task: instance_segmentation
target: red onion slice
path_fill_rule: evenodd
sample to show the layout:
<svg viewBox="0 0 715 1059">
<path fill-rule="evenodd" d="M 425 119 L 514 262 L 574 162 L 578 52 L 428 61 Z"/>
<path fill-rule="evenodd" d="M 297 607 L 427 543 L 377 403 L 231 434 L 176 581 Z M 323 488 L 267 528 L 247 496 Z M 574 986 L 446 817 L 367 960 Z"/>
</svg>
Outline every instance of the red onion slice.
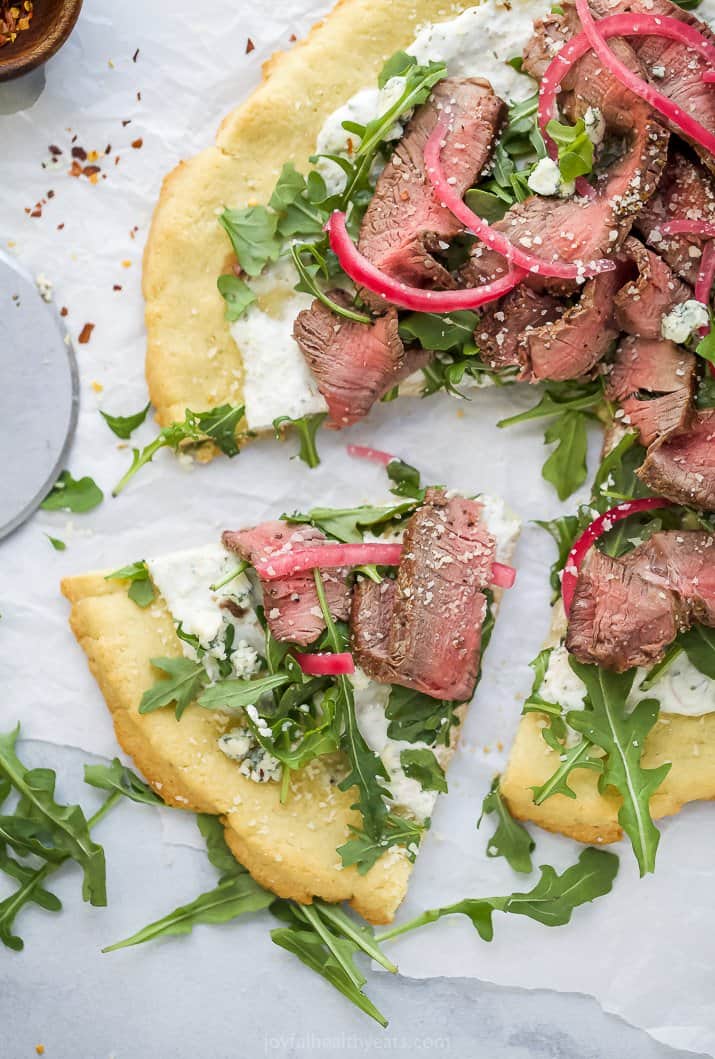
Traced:
<svg viewBox="0 0 715 1059">
<path fill-rule="evenodd" d="M 347 446 L 347 451 L 350 456 L 354 458 L 367 460 L 385 466 L 394 461 L 396 457 L 388 452 L 361 445 L 351 444 Z"/>
<path fill-rule="evenodd" d="M 355 669 L 353 657 L 348 651 L 340 653 L 295 653 L 295 658 L 303 673 L 309 676 L 334 676 L 354 673 Z"/>
<path fill-rule="evenodd" d="M 270 557 L 256 564 L 255 569 L 261 579 L 272 580 L 315 569 L 324 568 L 352 567 L 365 564 L 388 565 L 399 565 L 402 548 L 401 543 L 383 543 L 379 542 L 351 543 L 330 542 L 312 547 L 285 552 Z"/>
</svg>

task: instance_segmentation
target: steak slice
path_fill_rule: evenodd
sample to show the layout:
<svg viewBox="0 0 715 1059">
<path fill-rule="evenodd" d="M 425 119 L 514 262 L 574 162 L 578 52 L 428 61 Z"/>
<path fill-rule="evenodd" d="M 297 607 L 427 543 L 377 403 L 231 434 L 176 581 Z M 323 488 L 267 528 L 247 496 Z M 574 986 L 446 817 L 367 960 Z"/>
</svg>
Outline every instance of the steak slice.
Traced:
<svg viewBox="0 0 715 1059">
<path fill-rule="evenodd" d="M 316 298 L 309 308 L 301 311 L 294 322 L 293 336 L 300 348 L 329 408 L 328 426 L 338 429 L 356 422 L 367 415 L 374 402 L 415 368 L 412 358 L 408 358 L 398 331 L 397 311 L 392 307 L 372 324 L 355 322 L 338 315 Z M 333 290 L 329 295 L 335 302 L 347 306 L 351 300 L 343 291 Z"/>
<path fill-rule="evenodd" d="M 709 511 L 715 511 L 715 409 L 708 409 L 696 413 L 689 428 L 684 432 L 664 437 L 651 446 L 644 462 L 636 473 L 656 494 L 664 496 L 676 502 Z"/>
<path fill-rule="evenodd" d="M 684 387 L 691 389 L 694 383 L 695 371 L 695 356 L 662 337 L 654 340 L 628 336 L 619 345 L 614 362 L 606 379 L 606 395 L 610 400 L 619 401 L 641 390 L 657 393 L 672 393 Z"/>
<path fill-rule="evenodd" d="M 699 162 L 686 156 L 681 149 L 675 148 L 671 153 L 656 193 L 645 205 L 635 222 L 636 229 L 656 247 L 658 253 L 677 275 L 691 286 L 695 285 L 702 253 L 703 239 L 693 235 L 663 236 L 658 228 L 665 221 L 678 219 L 701 220 L 711 223 L 715 222 L 715 189 L 711 175 Z"/>
<path fill-rule="evenodd" d="M 450 114 L 454 124 L 446 136 L 442 158 L 445 174 L 461 197 L 472 184 L 489 159 L 495 138 L 505 114 L 505 105 L 493 92 L 489 83 L 479 79 L 446 79 L 435 87 L 428 101 L 417 108 L 393 154 L 380 176 L 362 222 L 358 245 L 363 254 L 374 264 L 393 278 L 410 285 L 421 287 L 448 288 L 454 285 L 451 275 L 433 255 L 448 248 L 449 241 L 463 228 L 452 213 L 439 203 L 425 172 L 424 149 L 443 109 Z M 377 309 L 384 309 L 384 300 L 370 298 Z"/>
<path fill-rule="evenodd" d="M 674 307 L 692 297 L 692 291 L 674 275 L 668 265 L 660 257 L 634 238 L 629 237 L 624 244 L 623 251 L 635 265 L 638 271 L 637 278 L 624 286 L 615 296 L 615 321 L 619 329 L 629 334 L 649 339 L 661 338 L 661 318 Z"/>
<path fill-rule="evenodd" d="M 352 621 L 353 646 L 358 664 L 373 679 L 408 687 L 439 699 L 465 701 L 472 697 L 479 670 L 482 626 L 488 605 L 483 590 L 490 584 L 496 544 L 481 521 L 481 506 L 475 501 L 456 496 L 448 498 L 443 490 L 428 490 L 424 503 L 407 522 L 403 551 L 394 588 L 385 590 L 383 595 L 363 582 L 353 604 Z"/>
<path fill-rule="evenodd" d="M 626 398 L 621 404 L 624 414 L 620 422 L 638 430 L 641 443 L 645 446 L 649 446 L 663 436 L 687 429 L 692 419 L 693 412 L 692 391 L 684 386 L 677 390 L 651 399 L 642 399 L 635 397 Z"/>
<path fill-rule="evenodd" d="M 652 583 L 642 577 L 633 563 L 625 558 L 611 558 L 594 547 L 581 567 L 570 612 L 566 641 L 566 648 L 581 662 L 600 665 L 620 673 L 636 666 L 651 666 L 662 658 L 666 648 L 686 624 L 686 614 L 678 595 L 669 589 Z"/>
<path fill-rule="evenodd" d="M 294 643 L 300 646 L 308 646 L 321 634 L 325 627 L 312 571 L 272 580 L 261 580 L 265 617 L 271 632 L 276 640 Z M 254 565 L 271 556 L 318 545 L 325 542 L 326 536 L 320 531 L 308 525 L 292 526 L 283 521 L 268 521 L 250 529 L 224 532 L 222 538 L 224 546 L 238 554 L 241 558 Z M 347 620 L 350 606 L 350 592 L 344 570 L 322 570 L 321 576 L 330 613 L 335 620 Z"/>
<path fill-rule="evenodd" d="M 519 364 L 519 346 L 525 335 L 534 329 L 556 321 L 563 312 L 563 304 L 547 293 L 539 293 L 521 283 L 501 300 L 486 307 L 475 330 L 475 338 L 483 360 L 492 368 L 501 368 Z"/>
<path fill-rule="evenodd" d="M 617 268 L 588 280 L 583 287 L 579 301 L 564 312 L 560 318 L 525 334 L 519 344 L 519 356 L 522 367 L 520 378 L 532 381 L 573 379 L 589 373 L 607 352 L 619 334 L 613 323 L 613 309 L 614 299 L 624 279 L 624 265 L 620 262 Z"/>
<path fill-rule="evenodd" d="M 672 590 L 680 596 L 688 612 L 689 620 L 700 622 L 711 627 L 715 626 L 715 535 L 702 531 L 676 531 L 660 531 L 626 556 L 635 566 L 641 577 L 659 587 Z"/>
</svg>

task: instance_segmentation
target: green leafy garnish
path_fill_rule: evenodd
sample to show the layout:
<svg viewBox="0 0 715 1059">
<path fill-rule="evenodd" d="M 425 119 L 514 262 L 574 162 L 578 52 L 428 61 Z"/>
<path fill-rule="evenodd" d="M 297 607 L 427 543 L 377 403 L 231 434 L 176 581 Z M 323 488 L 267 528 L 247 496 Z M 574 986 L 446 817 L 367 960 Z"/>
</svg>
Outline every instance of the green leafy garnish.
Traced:
<svg viewBox="0 0 715 1059">
<path fill-rule="evenodd" d="M 642 876 L 654 870 L 656 852 L 660 835 L 650 815 L 650 798 L 663 781 L 671 767 L 668 763 L 653 769 L 643 769 L 641 759 L 645 742 L 658 717 L 659 703 L 654 699 L 644 699 L 629 713 L 626 707 L 626 701 L 633 684 L 635 670 L 619 674 L 597 666 L 585 665 L 570 657 L 570 666 L 586 687 L 584 711 L 569 711 L 567 718 L 569 726 L 581 733 L 594 745 L 602 748 L 606 753 L 601 787 L 612 786 L 624 799 L 618 815 L 618 821 L 630 839 Z"/>
<path fill-rule="evenodd" d="M 129 582 L 128 597 L 141 608 L 145 608 L 152 603 L 156 595 L 146 562 L 141 560 L 120 568 L 105 576 L 105 580 L 125 580 Z"/>
<path fill-rule="evenodd" d="M 389 722 L 388 729 L 389 738 L 413 743 L 420 742 L 430 745 L 449 745 L 452 727 L 460 722 L 455 714 L 456 703 L 436 699 L 421 692 L 393 684 L 390 690 L 389 698 L 385 713 Z"/>
<path fill-rule="evenodd" d="M 344 867 L 355 866 L 361 875 L 366 874 L 389 848 L 396 846 L 404 847 L 410 860 L 414 860 L 425 828 L 429 822 L 421 825 L 396 813 L 391 813 L 386 817 L 380 838 L 376 837 L 356 828 L 350 828 L 352 837 L 338 849 Z"/>
<path fill-rule="evenodd" d="M 392 522 L 402 521 L 417 508 L 417 503 L 414 498 L 388 506 L 379 507 L 363 506 L 350 509 L 314 508 L 305 513 L 295 512 L 289 515 L 285 513 L 280 516 L 286 522 L 310 524 L 323 531 L 327 536 L 346 543 L 363 541 L 365 531 L 377 532 Z"/>
<path fill-rule="evenodd" d="M 62 510 L 74 513 L 85 513 L 97 507 L 103 501 L 103 492 L 96 484 L 92 478 L 86 476 L 80 479 L 74 479 L 66 469 L 60 475 L 49 493 L 40 505 L 43 510 Z"/>
<path fill-rule="evenodd" d="M 565 500 L 571 495 L 585 482 L 587 475 L 586 457 L 587 453 L 587 437 L 586 420 L 582 412 L 569 411 L 558 417 L 546 430 L 544 437 L 545 444 L 555 444 L 555 448 L 545 462 L 542 469 L 542 477 L 554 486 L 560 500 Z"/>
<path fill-rule="evenodd" d="M 211 710 L 243 710 L 246 706 L 255 704 L 262 695 L 292 682 L 293 676 L 286 672 L 276 672 L 249 680 L 236 678 L 223 680 L 213 684 L 198 698 L 198 705 Z"/>
<path fill-rule="evenodd" d="M 492 857 L 504 857 L 515 872 L 530 873 L 533 869 L 531 854 L 536 845 L 525 827 L 513 818 L 500 792 L 499 785 L 499 776 L 496 776 L 482 804 L 482 813 L 477 824 L 479 828 L 485 815 L 496 813 L 498 822 L 497 827 L 487 845 L 487 856 Z"/>
<path fill-rule="evenodd" d="M 156 453 L 167 446 L 176 452 L 185 446 L 213 442 L 226 456 L 233 457 L 238 453 L 239 448 L 236 436 L 236 430 L 244 412 L 243 406 L 233 406 L 225 404 L 198 414 L 187 408 L 184 421 L 175 423 L 163 428 L 155 439 L 141 450 L 133 448 L 131 466 L 114 489 L 112 495 L 117 496 L 139 470 L 151 461 Z"/>
<path fill-rule="evenodd" d="M 175 704 L 176 719 L 180 720 L 186 708 L 197 699 L 199 693 L 208 681 L 208 676 L 202 664 L 183 657 L 160 657 L 151 659 L 151 665 L 169 675 L 158 680 L 151 688 L 144 692 L 139 707 L 139 714 L 146 714 L 169 705 Z"/>
<path fill-rule="evenodd" d="M 594 152 L 593 144 L 587 132 L 584 120 L 580 117 L 574 126 L 563 124 L 555 120 L 550 120 L 546 127 L 547 133 L 558 146 L 558 162 L 562 181 L 569 183 L 573 181 L 578 177 L 589 173 L 593 170 Z"/>
<path fill-rule="evenodd" d="M 320 463 L 320 457 L 317 449 L 316 438 L 317 432 L 328 413 L 314 413 L 293 419 L 287 416 L 277 417 L 273 422 L 274 431 L 277 438 L 282 437 L 282 428 L 287 424 L 295 429 L 299 437 L 299 458 L 311 468 L 317 467 Z"/>
<path fill-rule="evenodd" d="M 551 567 L 550 578 L 550 583 L 552 590 L 552 603 L 561 596 L 561 581 L 560 574 L 564 567 L 570 550 L 576 538 L 579 527 L 579 521 L 577 517 L 568 515 L 555 518 L 547 521 L 535 520 L 535 524 L 549 533 L 556 543 L 558 551 L 557 558 Z"/>
<path fill-rule="evenodd" d="M 310 236 L 321 239 L 329 212 L 324 205 L 328 195 L 324 178 L 316 171 L 311 171 L 306 178 L 296 170 L 292 162 L 284 163 L 279 178 L 269 201 L 269 206 L 278 214 L 277 231 L 285 239 L 306 238 Z"/>
<path fill-rule="evenodd" d="M 715 630 L 697 623 L 689 630 L 679 636 L 677 643 L 685 653 L 693 666 L 711 679 L 715 680 Z"/>
<path fill-rule="evenodd" d="M 388 81 L 395 77 L 403 77 L 409 72 L 410 68 L 416 65 L 417 61 L 415 57 L 408 54 L 405 51 L 399 50 L 392 55 L 384 64 L 378 77 L 378 86 L 380 89 L 384 88 Z"/>
<path fill-rule="evenodd" d="M 421 748 L 403 749 L 400 753 L 400 762 L 405 775 L 417 781 L 424 790 L 441 792 L 446 793 L 448 789 L 445 773 L 432 750 Z"/>
<path fill-rule="evenodd" d="M 217 281 L 217 287 L 225 302 L 225 319 L 231 323 L 240 318 L 250 305 L 256 301 L 256 296 L 246 282 L 233 274 L 222 274 Z"/>
<path fill-rule="evenodd" d="M 441 908 L 429 910 L 409 921 L 385 932 L 376 939 L 379 943 L 450 915 L 461 914 L 469 918 L 483 941 L 493 940 L 493 927 L 492 916 L 495 911 L 527 916 L 547 926 L 559 926 L 568 923 L 574 910 L 578 907 L 610 892 L 618 869 L 618 858 L 613 854 L 590 846 L 580 854 L 577 862 L 560 875 L 549 865 L 541 866 L 541 877 L 531 891 L 501 897 L 469 898 Z"/>
<path fill-rule="evenodd" d="M 93 787 L 111 792 L 118 792 L 125 797 L 134 802 L 151 805 L 164 805 L 162 799 L 142 780 L 129 768 L 121 763 L 118 758 L 114 758 L 110 764 L 84 765 L 84 779 L 87 784 Z"/>
<path fill-rule="evenodd" d="M 317 276 L 320 272 L 327 280 L 330 276 L 330 260 L 324 252 L 313 244 L 305 243 L 301 244 L 293 243 L 291 247 L 291 255 L 300 279 L 296 289 L 310 294 L 316 298 L 336 315 L 360 324 L 370 325 L 374 322 L 371 316 L 345 305 L 341 301 L 337 301 L 329 296 L 317 282 Z M 311 264 L 306 264 L 303 257 L 305 253 L 310 254 Z"/>
<path fill-rule="evenodd" d="M 603 771 L 603 760 L 591 757 L 592 743 L 584 737 L 571 748 L 558 748 L 552 744 L 552 748 L 558 750 L 560 758 L 560 764 L 553 774 L 541 785 L 532 787 L 534 804 L 539 805 L 554 795 L 560 794 L 573 799 L 578 797 L 567 782 L 573 770 L 586 768 L 601 772 Z M 544 729 L 545 734 L 550 729 Z"/>
<path fill-rule="evenodd" d="M 237 209 L 227 209 L 219 216 L 219 223 L 228 235 L 240 267 L 250 276 L 257 276 L 268 262 L 276 261 L 280 253 L 281 241 L 277 234 L 278 216 L 262 204 Z"/>
<path fill-rule="evenodd" d="M 144 423 L 152 403 L 150 401 L 143 409 L 133 415 L 125 416 L 113 416 L 101 410 L 100 413 L 112 432 L 121 439 L 126 440 L 131 436 L 132 432 Z"/>
<path fill-rule="evenodd" d="M 409 464 L 399 459 L 393 459 L 386 465 L 386 472 L 390 480 L 394 483 L 391 489 L 392 493 L 398 496 L 409 497 L 416 501 L 420 502 L 424 501 L 425 491 L 421 486 L 421 476 L 419 471 Z"/>
<path fill-rule="evenodd" d="M 66 543 L 62 540 L 53 536 L 46 534 L 48 540 L 52 546 L 55 551 L 64 551 L 67 547 Z"/>
</svg>

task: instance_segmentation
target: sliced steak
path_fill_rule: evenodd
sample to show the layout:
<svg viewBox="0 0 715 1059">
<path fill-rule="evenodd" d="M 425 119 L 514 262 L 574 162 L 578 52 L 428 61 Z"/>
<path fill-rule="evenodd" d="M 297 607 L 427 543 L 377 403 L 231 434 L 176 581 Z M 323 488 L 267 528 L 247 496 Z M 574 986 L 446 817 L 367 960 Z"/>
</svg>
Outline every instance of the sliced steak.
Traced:
<svg viewBox="0 0 715 1059">
<path fill-rule="evenodd" d="M 466 701 L 472 696 L 479 669 L 482 625 L 488 605 L 483 590 L 490 583 L 496 543 L 482 523 L 480 503 L 457 496 L 448 498 L 442 490 L 432 489 L 427 492 L 425 502 L 408 521 L 404 539 L 404 548 L 394 589 L 387 589 L 382 599 L 376 589 L 363 584 L 353 604 L 352 621 L 353 646 L 358 664 L 374 679 L 409 687 L 439 699 Z"/>
<path fill-rule="evenodd" d="M 288 577 L 261 581 L 265 617 L 272 634 L 278 641 L 288 641 L 303 647 L 311 644 L 325 628 L 312 570 Z M 253 528 L 239 531 L 225 531 L 222 536 L 223 544 L 252 565 L 274 555 L 315 546 L 325 542 L 326 538 L 321 531 L 306 525 L 292 526 L 283 521 L 269 521 Z M 350 592 L 344 570 L 323 570 L 321 574 L 331 615 L 336 620 L 347 620 L 350 606 Z"/>
<path fill-rule="evenodd" d="M 711 627 L 715 626 L 715 535 L 702 531 L 663 531 L 657 533 L 626 556 L 644 579 L 661 588 L 672 590 L 679 595 L 688 611 L 689 620 L 698 621 Z"/>
<path fill-rule="evenodd" d="M 703 240 L 693 235 L 663 236 L 658 227 L 665 221 L 678 219 L 703 220 L 709 223 L 715 222 L 715 188 L 712 177 L 700 163 L 684 154 L 680 148 L 671 150 L 668 162 L 656 192 L 646 204 L 636 219 L 635 226 L 645 239 L 650 241 L 664 261 L 683 279 L 691 286 L 695 286 L 702 253 Z"/>
<path fill-rule="evenodd" d="M 520 364 L 519 347 L 525 335 L 534 329 L 556 321 L 564 311 L 563 304 L 547 293 L 539 293 L 521 284 L 499 301 L 486 307 L 475 331 L 475 337 L 482 359 L 494 369 Z"/>
<path fill-rule="evenodd" d="M 619 344 L 614 362 L 606 379 L 606 395 L 610 400 L 619 401 L 642 390 L 654 393 L 672 393 L 684 387 L 691 388 L 695 377 L 695 357 L 673 343 L 661 338 L 653 340 L 629 336 Z"/>
<path fill-rule="evenodd" d="M 594 547 L 581 567 L 571 608 L 566 640 L 566 648 L 582 662 L 600 665 L 620 673 L 636 666 L 651 666 L 662 658 L 666 649 L 685 625 L 686 615 L 678 595 L 674 592 L 645 580 L 628 560 L 609 557 Z"/>
<path fill-rule="evenodd" d="M 692 391 L 684 386 L 677 390 L 651 399 L 643 399 L 636 397 L 630 397 L 623 400 L 621 405 L 624 415 L 620 422 L 638 430 L 641 443 L 645 446 L 649 446 L 663 436 L 687 429 L 691 422 L 693 414 Z"/>
<path fill-rule="evenodd" d="M 663 438 L 651 446 L 644 462 L 637 472 L 642 481 L 656 493 L 679 503 L 710 511 L 715 511 L 715 409 L 707 409 L 696 413 L 690 426 L 685 432 Z"/>
<path fill-rule="evenodd" d="M 623 283 L 625 266 L 620 263 L 618 268 L 588 280 L 583 287 L 580 299 L 556 321 L 535 329 L 524 335 L 519 345 L 519 354 L 522 370 L 520 378 L 532 381 L 573 379 L 589 373 L 608 351 L 619 335 L 613 321 L 613 307 L 615 295 Z"/>
<path fill-rule="evenodd" d="M 454 123 L 446 137 L 442 158 L 445 174 L 461 196 L 470 187 L 489 159 L 495 138 L 505 116 L 505 105 L 494 93 L 487 82 L 477 79 L 446 79 L 435 87 L 429 100 L 417 109 L 379 179 L 361 225 L 359 248 L 368 259 L 392 277 L 407 284 L 420 287 L 447 288 L 454 285 L 450 274 L 433 255 L 447 249 L 449 242 L 463 227 L 453 214 L 439 203 L 425 173 L 424 148 L 442 110 L 447 110 Z"/>
<path fill-rule="evenodd" d="M 635 265 L 638 271 L 637 278 L 624 286 L 615 297 L 615 321 L 619 329 L 629 334 L 649 339 L 661 338 L 661 318 L 674 307 L 692 297 L 692 291 L 674 275 L 668 265 L 655 253 L 651 251 L 636 239 L 629 237 L 623 247 L 623 252 Z"/>
<path fill-rule="evenodd" d="M 397 311 L 392 307 L 371 325 L 349 320 L 336 314 L 316 298 L 310 308 L 300 312 L 294 324 L 293 334 L 328 405 L 330 417 L 327 425 L 337 429 L 351 424 L 366 416 L 374 402 L 415 368 L 412 358 L 407 358 L 398 330 Z M 346 307 L 351 301 L 343 291 L 330 291 L 330 298 Z"/>
</svg>

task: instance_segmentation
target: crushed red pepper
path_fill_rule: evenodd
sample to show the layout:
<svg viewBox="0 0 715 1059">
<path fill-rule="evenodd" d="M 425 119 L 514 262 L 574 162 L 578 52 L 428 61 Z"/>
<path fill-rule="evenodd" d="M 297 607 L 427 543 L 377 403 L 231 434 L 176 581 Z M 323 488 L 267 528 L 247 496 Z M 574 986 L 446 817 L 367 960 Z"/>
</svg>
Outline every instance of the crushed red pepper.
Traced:
<svg viewBox="0 0 715 1059">
<path fill-rule="evenodd" d="M 250 36 L 247 40 L 245 52 L 247 54 L 251 53 L 255 49 L 255 45 Z"/>
<path fill-rule="evenodd" d="M 78 340 L 79 344 L 87 344 L 90 340 L 93 331 L 95 327 L 95 323 L 85 323 L 79 335 Z"/>
<path fill-rule="evenodd" d="M 14 43 L 20 33 L 28 29 L 33 16 L 33 0 L 19 0 L 19 2 L 7 2 L 7 0 L 0 0 L 0 47 Z"/>
</svg>

